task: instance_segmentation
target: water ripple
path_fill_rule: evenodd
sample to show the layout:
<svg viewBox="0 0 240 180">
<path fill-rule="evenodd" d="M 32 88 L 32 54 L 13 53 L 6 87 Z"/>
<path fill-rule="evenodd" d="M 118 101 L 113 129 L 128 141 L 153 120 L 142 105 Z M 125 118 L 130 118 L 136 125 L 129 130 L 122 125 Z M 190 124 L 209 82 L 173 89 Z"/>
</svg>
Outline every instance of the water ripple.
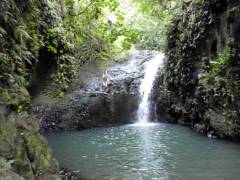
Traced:
<svg viewBox="0 0 240 180">
<path fill-rule="evenodd" d="M 77 132 L 58 133 L 46 134 L 48 140 L 53 149 L 55 157 L 59 160 L 60 164 L 65 167 L 74 170 L 79 170 L 84 177 L 95 180 L 108 180 L 112 179 L 117 180 L 179 180 L 200 180 L 204 179 L 209 180 L 225 180 L 223 179 L 239 180 L 240 174 L 239 168 L 240 166 L 240 146 L 237 144 L 216 140 L 211 140 L 196 134 L 186 128 L 180 126 L 161 124 L 156 124 L 152 126 L 125 126 L 110 128 L 102 128 Z"/>
</svg>

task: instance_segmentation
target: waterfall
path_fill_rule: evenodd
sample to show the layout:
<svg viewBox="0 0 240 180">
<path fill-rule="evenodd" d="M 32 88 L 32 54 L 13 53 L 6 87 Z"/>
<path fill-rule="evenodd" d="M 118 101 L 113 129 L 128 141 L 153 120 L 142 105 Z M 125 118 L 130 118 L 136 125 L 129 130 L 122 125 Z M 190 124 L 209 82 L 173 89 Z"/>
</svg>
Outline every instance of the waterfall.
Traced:
<svg viewBox="0 0 240 180">
<path fill-rule="evenodd" d="M 149 123 L 150 119 L 150 110 L 151 98 L 151 94 L 154 83 L 155 77 L 157 73 L 159 68 L 163 66 L 164 54 L 160 53 L 161 54 L 158 54 L 152 59 L 150 61 L 146 63 L 144 73 L 144 77 L 139 88 L 139 90 L 141 97 L 141 102 L 138 109 L 137 116 L 137 124 L 143 125 Z"/>
</svg>

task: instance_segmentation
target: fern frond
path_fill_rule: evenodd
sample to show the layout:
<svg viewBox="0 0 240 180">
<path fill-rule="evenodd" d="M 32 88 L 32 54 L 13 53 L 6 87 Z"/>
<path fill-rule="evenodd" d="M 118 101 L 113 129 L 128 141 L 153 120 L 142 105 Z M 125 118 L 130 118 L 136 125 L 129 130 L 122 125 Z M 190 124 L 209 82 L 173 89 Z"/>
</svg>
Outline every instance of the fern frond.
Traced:
<svg viewBox="0 0 240 180">
<path fill-rule="evenodd" d="M 32 39 L 31 37 L 26 30 L 26 27 L 24 26 L 19 26 L 15 29 L 14 34 L 16 39 L 19 39 L 20 44 L 22 45 L 24 44 L 24 40 L 27 40 Z"/>
<path fill-rule="evenodd" d="M 4 36 L 3 35 L 7 34 L 6 33 L 6 32 L 0 25 L 0 38 Z"/>
</svg>

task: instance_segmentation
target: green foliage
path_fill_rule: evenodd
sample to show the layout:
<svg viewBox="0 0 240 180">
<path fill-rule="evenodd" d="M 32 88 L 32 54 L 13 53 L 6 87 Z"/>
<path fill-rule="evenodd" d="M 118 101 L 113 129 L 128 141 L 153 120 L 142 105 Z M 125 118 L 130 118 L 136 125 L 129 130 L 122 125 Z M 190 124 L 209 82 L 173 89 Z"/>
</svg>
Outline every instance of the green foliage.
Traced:
<svg viewBox="0 0 240 180">
<path fill-rule="evenodd" d="M 131 17 L 132 19 L 130 24 L 134 27 L 139 31 L 139 38 L 138 47 L 146 49 L 157 50 L 164 49 L 166 45 L 166 34 L 172 22 L 173 18 L 174 17 L 179 13 L 182 2 L 181 1 L 177 1 L 171 0 L 172 1 L 162 0 L 152 0 L 146 1 L 138 0 L 134 0 L 132 1 L 136 3 L 138 9 L 135 14 Z"/>
<path fill-rule="evenodd" d="M 61 86 L 62 89 L 65 90 L 67 89 L 69 84 L 71 81 L 75 76 L 77 72 L 77 66 L 75 65 L 76 61 L 76 60 L 73 56 L 67 55 L 63 55 L 59 58 L 58 65 L 58 70 L 56 74 L 55 73 L 56 78 L 56 82 L 57 82 L 62 85 Z M 70 72 L 72 73 L 69 73 Z"/>
<path fill-rule="evenodd" d="M 124 33 L 125 38 L 124 39 L 121 43 L 123 48 L 126 49 L 130 49 L 132 45 L 132 43 L 136 44 L 139 40 L 140 36 L 139 38 L 139 31 L 136 29 L 131 29 L 129 30 L 125 30 Z"/>
<path fill-rule="evenodd" d="M 124 23 L 124 17 L 122 13 L 118 10 L 119 4 L 120 4 L 118 0 L 101 0 L 97 1 L 85 0 L 81 2 L 81 3 L 75 0 L 68 0 L 64 2 L 68 8 L 68 12 L 64 19 L 64 24 L 66 28 L 72 30 L 75 38 L 77 45 L 83 46 L 87 45 L 91 47 L 93 42 L 94 45 L 98 44 L 98 45 L 101 50 L 102 51 L 97 53 L 101 53 L 110 52 L 115 48 L 114 44 L 120 36 L 124 36 L 126 41 L 130 44 L 133 39 L 132 37 L 131 30 L 126 27 Z"/>
<path fill-rule="evenodd" d="M 1 84 L 12 87 L 16 84 L 26 88 L 30 85 L 32 76 L 36 68 L 43 61 L 57 67 L 45 67 L 56 70 L 50 74 L 46 74 L 48 80 L 53 81 L 53 85 L 60 96 L 67 88 L 76 75 L 78 66 L 85 62 L 95 59 L 101 59 L 105 61 L 113 57 L 120 52 L 130 49 L 132 45 L 140 42 L 142 48 L 159 49 L 163 39 L 161 37 L 167 26 L 171 18 L 169 11 L 160 11 L 159 8 L 162 10 L 166 7 L 170 7 L 166 1 L 159 2 L 155 1 L 147 3 L 141 2 L 141 9 L 145 14 L 141 21 L 141 15 L 131 19 L 127 18 L 124 2 L 117 0 L 99 0 L 95 1 L 91 0 L 62 0 L 58 1 L 40 0 L 42 1 L 32 0 L 26 0 L 19 2 L 12 0 L 3 0 L 1 3 L 0 21 L 4 22 L 0 27 L 0 59 L 1 71 L 0 78 Z M 161 30 L 158 30 L 158 26 L 162 26 Z M 149 8 L 144 10 L 144 6 Z M 8 79 L 6 84 L 5 79 Z M 157 11 L 158 13 L 153 16 Z"/>
<path fill-rule="evenodd" d="M 26 32 L 26 27 L 23 25 L 21 25 L 17 27 L 14 29 L 14 34 L 16 39 L 19 41 L 20 45 L 24 46 L 24 44 L 27 40 L 31 39 L 31 38 L 27 31 Z"/>
<path fill-rule="evenodd" d="M 239 114 L 240 115 L 238 110 L 225 110 L 223 114 L 223 115 L 229 119 L 236 120 L 239 118 Z"/>
<path fill-rule="evenodd" d="M 77 73 L 77 67 L 83 63 L 96 59 L 100 59 L 105 60 L 109 59 L 115 55 L 115 53 L 131 47 L 136 41 L 136 31 L 128 28 L 124 23 L 124 17 L 118 8 L 120 4 L 118 0 L 100 0 L 96 1 L 88 0 L 83 0 L 80 2 L 76 0 L 64 0 L 62 6 L 66 8 L 59 12 L 49 12 L 49 14 L 55 14 L 54 17 L 62 15 L 60 20 L 57 20 L 58 23 L 52 24 L 47 30 L 44 45 L 52 56 L 51 60 L 57 62 L 57 71 L 51 75 L 51 78 L 57 86 L 57 96 L 62 96 L 62 91 L 65 91 Z M 120 43 L 121 47 L 117 46 L 117 42 L 121 36 L 124 40 Z"/>
<path fill-rule="evenodd" d="M 218 74 L 221 73 L 224 68 L 226 68 L 227 65 L 231 59 L 233 53 L 232 49 L 231 49 L 228 47 L 224 49 L 223 53 L 220 54 L 215 60 L 211 61 L 210 62 L 210 66 L 212 73 Z"/>
<path fill-rule="evenodd" d="M 57 53 L 58 39 L 57 39 L 60 34 L 60 32 L 58 28 L 52 28 L 47 30 L 48 40 L 46 42 L 46 46 L 49 52 L 54 54 L 58 54 Z"/>
<path fill-rule="evenodd" d="M 0 25 L 0 38 L 4 36 L 6 33 L 6 32 Z"/>
<path fill-rule="evenodd" d="M 221 80 L 221 77 L 224 77 L 225 73 L 225 71 L 231 60 L 234 54 L 234 50 L 232 48 L 228 47 L 226 47 L 222 53 L 218 55 L 218 57 L 214 60 L 210 61 L 210 64 L 208 68 L 209 68 L 209 72 L 203 76 L 204 79 L 210 82 L 216 80 L 217 80 L 218 76 Z"/>
</svg>

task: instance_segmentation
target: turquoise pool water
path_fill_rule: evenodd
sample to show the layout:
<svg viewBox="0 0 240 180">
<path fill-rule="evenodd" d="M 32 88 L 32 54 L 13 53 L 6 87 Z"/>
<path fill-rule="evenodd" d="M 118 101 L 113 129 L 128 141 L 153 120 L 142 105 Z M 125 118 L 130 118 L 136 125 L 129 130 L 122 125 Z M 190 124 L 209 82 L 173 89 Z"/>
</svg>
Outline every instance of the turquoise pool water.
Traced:
<svg viewBox="0 0 240 180">
<path fill-rule="evenodd" d="M 232 142 L 209 139 L 193 132 L 190 129 L 176 125 L 162 124 L 144 127 L 138 126 L 124 126 L 108 128 L 101 128 L 81 131 L 79 132 L 66 132 L 45 134 L 53 150 L 56 159 L 60 162 L 61 166 L 73 170 L 79 171 L 81 175 L 87 179 L 100 180 L 240 180 L 240 145 Z"/>
</svg>

